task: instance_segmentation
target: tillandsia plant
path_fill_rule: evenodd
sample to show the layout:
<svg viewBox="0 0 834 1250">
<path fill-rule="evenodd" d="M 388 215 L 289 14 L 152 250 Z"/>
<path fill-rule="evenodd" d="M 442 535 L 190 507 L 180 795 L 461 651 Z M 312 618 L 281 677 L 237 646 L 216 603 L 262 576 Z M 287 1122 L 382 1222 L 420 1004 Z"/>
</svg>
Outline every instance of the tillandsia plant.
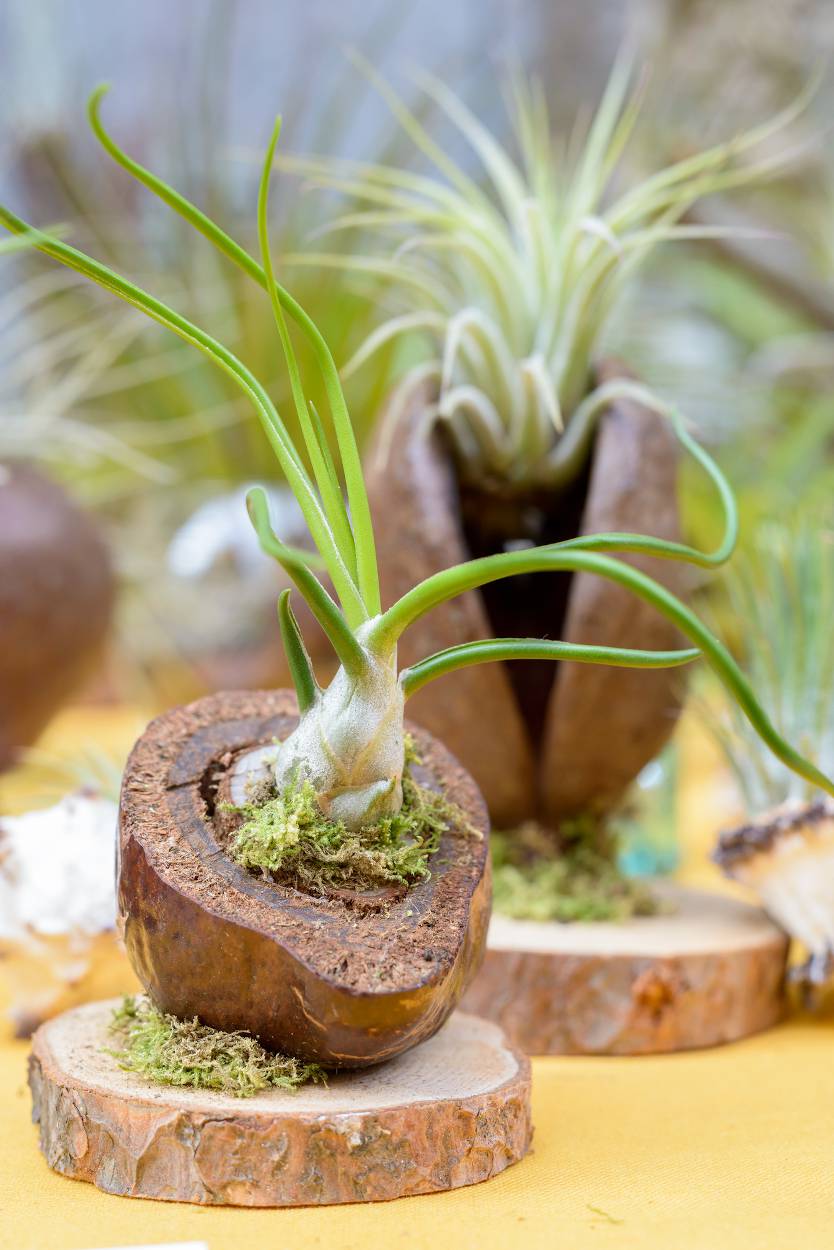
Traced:
<svg viewBox="0 0 834 1250">
<path fill-rule="evenodd" d="M 792 769 L 833 795 L 834 783 L 791 747 L 764 713 L 748 680 L 728 652 L 684 602 L 619 556 L 639 553 L 708 569 L 725 561 L 735 545 L 737 524 L 733 494 L 712 459 L 692 440 L 676 412 L 663 410 L 670 429 L 716 485 L 725 532 L 717 549 L 706 553 L 682 543 L 636 533 L 608 532 L 493 554 L 432 573 L 383 610 L 374 529 L 353 428 L 330 351 L 313 322 L 275 277 L 268 236 L 268 191 L 280 126 L 276 125 L 263 164 L 258 205 L 259 260 L 247 253 L 196 206 L 121 150 L 104 129 L 99 116 L 100 91 L 89 106 L 94 132 L 115 160 L 183 217 L 266 291 L 286 361 L 301 439 L 297 446 L 262 383 L 220 341 L 135 284 L 61 240 L 36 232 L 7 208 L 0 208 L 0 222 L 13 233 L 31 232 L 41 252 L 90 278 L 190 343 L 228 375 L 254 406 L 304 516 L 334 591 L 331 595 L 304 555 L 274 534 L 262 490 L 249 493 L 249 513 L 261 543 L 285 570 L 331 643 L 340 667 L 324 689 L 318 684 L 287 596 L 280 602 L 280 628 L 297 697 L 297 724 L 278 696 L 219 696 L 175 711 L 155 722 L 134 749 L 122 790 L 120 892 L 128 951 L 159 1009 L 225 1029 L 249 1028 L 260 1040 L 304 1058 L 344 1067 L 379 1061 L 431 1034 L 454 1006 L 474 973 L 483 949 L 488 902 L 485 850 L 472 849 L 461 826 L 484 823 L 475 788 L 428 733 L 418 733 L 418 750 L 464 816 L 446 854 L 431 860 L 431 879 L 382 901 L 361 892 L 346 899 L 338 891 L 318 906 L 279 884 L 253 883 L 243 868 L 218 863 L 218 841 L 205 822 L 229 778 L 231 733 L 246 747 L 278 737 L 272 768 L 280 795 L 306 786 L 322 816 L 362 840 L 402 808 L 406 754 L 405 701 L 430 682 L 466 667 L 508 660 L 568 660 L 648 670 L 685 664 L 703 656 L 770 749 Z M 689 638 L 690 647 L 662 649 L 594 645 L 528 637 L 489 638 L 448 646 L 402 668 L 397 661 L 400 641 L 424 615 L 473 589 L 528 573 L 584 572 L 623 587 Z M 302 391 L 288 317 L 311 346 L 322 376 L 337 453 L 331 454 L 323 419 Z M 458 709 L 490 733 L 479 706 Z M 252 720 L 256 707 L 266 707 L 273 716 Z"/>
<path fill-rule="evenodd" d="M 120 558 L 114 653 L 105 678 L 125 697 L 160 706 L 210 689 L 288 683 L 283 657 L 273 632 L 275 589 L 287 580 L 260 551 L 241 503 L 248 484 L 263 481 L 282 534 L 306 542 L 304 522 L 253 412 L 210 365 L 130 308 L 114 310 L 111 301 L 71 272 L 44 272 L 35 258 L 15 267 L 20 276 L 0 298 L 0 445 L 16 438 L 97 516 Z M 77 135 L 67 86 L 59 121 L 36 125 L 28 114 L 9 130 L 12 183 L 43 218 L 72 222 L 73 240 L 120 270 L 143 273 L 144 281 L 198 320 L 211 321 L 235 350 L 242 350 L 278 405 L 292 408 L 288 385 L 257 290 L 239 270 L 225 267 L 178 221 L 122 180 L 90 179 L 91 154 L 84 134 Z M 207 7 L 191 33 L 195 73 L 177 84 L 177 121 L 166 154 L 188 194 L 197 194 L 247 244 L 257 248 L 253 221 L 240 210 L 248 201 L 253 174 L 237 165 L 237 177 L 229 178 L 222 57 L 234 41 L 235 5 Z M 351 352 L 373 325 L 371 304 L 346 281 L 308 271 L 295 289 L 341 359 Z M 331 74 L 314 107 L 297 111 L 301 125 L 337 148 L 363 102 L 344 70 Z M 272 222 L 275 252 L 298 248 L 309 223 L 309 205 L 291 205 Z M 366 432 L 361 413 L 373 416 L 384 395 L 384 379 L 365 373 L 349 388 L 361 447 Z M 171 100 L 163 89 L 132 132 L 139 148 L 149 143 Z M 299 367 L 317 403 L 323 398 L 308 347 L 298 342 Z M 305 89 L 304 73 L 286 70 L 282 94 L 298 99 Z M 326 643 L 308 619 L 308 646 L 327 657 Z M 24 41 L 19 69 L 25 80 L 28 42 Z M 240 605 L 238 614 L 226 611 L 231 598 Z"/>
<path fill-rule="evenodd" d="M 345 368 L 352 374 L 392 342 L 407 343 L 410 364 L 392 398 L 369 462 L 368 483 L 373 509 L 386 520 L 378 538 L 381 579 L 387 597 L 405 594 L 411 582 L 468 557 L 512 557 L 522 575 L 510 582 L 483 583 L 457 603 L 442 605 L 404 638 L 400 656 L 411 665 L 430 644 L 453 648 L 485 636 L 534 633 L 602 646 L 673 648 L 679 640 L 676 625 L 582 563 L 548 578 L 528 575 L 538 567 L 529 549 L 599 531 L 645 531 L 674 544 L 680 539 L 676 492 L 676 444 L 663 402 L 600 355 L 610 315 L 644 262 L 660 245 L 711 235 L 682 221 L 696 199 L 760 179 L 776 158 L 753 155 L 802 108 L 802 101 L 756 129 L 629 183 L 623 157 L 638 120 L 642 95 L 624 58 L 615 67 L 591 125 L 563 143 L 552 131 L 541 89 L 511 82 L 509 108 L 518 152 L 505 148 L 445 85 L 425 78 L 426 92 L 480 166 L 482 176 L 466 172 L 382 81 L 368 71 L 431 172 L 419 173 L 388 165 L 298 159 L 285 162 L 318 185 L 350 196 L 350 209 L 331 223 L 334 233 L 362 229 L 378 243 L 372 250 L 285 257 L 296 264 L 345 268 L 378 281 L 391 316 L 372 333 Z M 674 675 L 534 664 L 521 665 L 506 651 L 505 663 L 460 675 L 415 701 L 415 717 L 447 743 L 480 783 L 496 825 L 508 829 L 536 821 L 549 833 L 552 853 L 565 853 L 567 825 L 598 825 L 598 849 L 614 846 L 601 824 L 645 764 L 658 753 L 675 725 L 682 685 Z M 678 594 L 686 590 L 686 571 L 680 563 L 658 564 L 655 551 L 640 547 L 633 562 Z M 468 703 L 484 710 L 490 729 L 460 711 Z M 610 736 L 598 733 L 603 718 L 613 727 Z"/>
<path fill-rule="evenodd" d="M 752 549 L 743 553 L 725 581 L 729 611 L 745 626 L 736 646 L 761 699 L 780 731 L 806 750 L 811 746 L 822 767 L 830 772 L 834 764 L 834 646 L 830 626 L 834 609 L 834 535 L 824 513 L 805 512 L 795 523 L 773 522 L 762 528 Z M 732 707 L 706 698 L 702 704 L 704 718 L 732 770 L 749 822 L 721 836 L 715 857 L 726 873 L 754 890 L 780 925 L 801 943 L 808 957 L 796 974 L 811 984 L 828 980 L 834 970 L 834 804 L 812 781 L 799 777 L 765 752 Z"/>
<path fill-rule="evenodd" d="M 805 95 L 766 124 L 663 169 L 613 194 L 611 190 L 639 117 L 643 89 L 629 90 L 633 74 L 627 59 L 620 58 L 584 140 L 578 130 L 565 145 L 553 134 L 541 86 L 510 81 L 508 107 L 520 157 L 514 158 L 443 83 L 423 75 L 424 88 L 482 164 L 487 186 L 468 175 L 433 139 L 414 114 L 368 69 L 402 127 L 438 173 L 427 177 L 396 166 L 284 157 L 281 163 L 350 198 L 351 209 L 317 234 L 371 229 L 378 246 L 372 253 L 303 253 L 285 257 L 287 263 L 348 269 L 380 278 L 396 312 L 371 333 L 342 371 L 349 377 L 389 341 L 419 334 L 431 344 L 426 363 L 411 366 L 404 389 L 430 378 L 438 387 L 434 414 L 449 432 L 464 480 L 500 484 L 506 492 L 559 487 L 578 472 L 594 427 L 593 378 L 601 338 L 611 313 L 639 268 L 659 245 L 731 233 L 681 222 L 692 204 L 706 196 L 758 181 L 775 160 L 743 161 L 785 127 L 804 107 Z"/>
</svg>

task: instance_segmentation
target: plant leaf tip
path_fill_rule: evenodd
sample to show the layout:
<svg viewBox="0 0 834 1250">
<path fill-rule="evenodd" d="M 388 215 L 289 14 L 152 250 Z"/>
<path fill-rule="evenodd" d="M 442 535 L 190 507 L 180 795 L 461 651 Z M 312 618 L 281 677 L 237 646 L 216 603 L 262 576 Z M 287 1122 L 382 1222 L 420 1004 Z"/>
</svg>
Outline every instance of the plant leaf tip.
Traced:
<svg viewBox="0 0 834 1250">
<path fill-rule="evenodd" d="M 112 83 L 108 81 L 101 81 L 92 91 L 89 96 L 87 105 L 88 113 L 92 116 L 97 116 L 98 110 L 102 100 L 110 91 L 112 87 Z"/>
<path fill-rule="evenodd" d="M 266 506 L 266 495 L 263 487 L 256 486 L 249 489 L 246 494 L 246 503 L 247 511 L 254 522 L 256 516 L 262 513 Z"/>
</svg>

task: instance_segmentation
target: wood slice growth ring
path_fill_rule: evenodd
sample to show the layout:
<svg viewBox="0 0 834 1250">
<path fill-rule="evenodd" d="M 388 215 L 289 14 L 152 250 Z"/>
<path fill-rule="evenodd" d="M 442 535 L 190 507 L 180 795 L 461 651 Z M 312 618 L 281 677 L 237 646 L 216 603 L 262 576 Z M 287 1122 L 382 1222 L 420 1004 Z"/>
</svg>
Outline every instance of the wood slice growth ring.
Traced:
<svg viewBox="0 0 834 1250">
<path fill-rule="evenodd" d="M 499 1027 L 457 1012 L 435 1037 L 387 1064 L 369 1071 L 334 1074 L 327 1088 L 312 1085 L 293 1093 L 275 1089 L 244 1100 L 215 1092 L 158 1086 L 122 1069 L 103 1049 L 114 1044 L 108 1026 L 114 1001 L 78 1007 L 41 1027 L 33 1041 L 29 1078 L 41 1147 L 51 1169 L 114 1194 L 185 1202 L 250 1206 L 289 1206 L 374 1201 L 447 1190 L 487 1180 L 525 1156 L 531 1137 L 529 1060 L 508 1046 Z"/>
<path fill-rule="evenodd" d="M 464 1000 L 465 1007 L 501 1024 L 513 1042 L 530 1054 L 591 1054 L 630 1055 L 659 1053 L 706 1047 L 742 1038 L 776 1024 L 784 1012 L 784 979 L 788 938 L 760 909 L 728 897 L 662 884 L 656 890 L 675 911 L 620 923 L 540 923 L 493 916 L 484 967 Z"/>
<path fill-rule="evenodd" d="M 425 731 L 412 729 L 422 764 L 414 773 L 425 784 L 433 784 L 461 809 L 469 828 L 448 828 L 431 862 L 431 878 L 380 902 L 339 890 L 323 898 L 256 877 L 230 859 L 221 846 L 223 821 L 219 813 L 227 774 L 241 755 L 285 737 L 296 724 L 295 697 L 287 692 L 239 692 L 214 695 L 170 712 L 153 721 L 134 748 L 126 768 L 120 805 L 119 904 L 128 956 L 140 980 L 161 1010 L 226 1030 L 247 1029 L 269 1048 L 333 1067 L 359 1067 L 386 1060 L 433 1035 L 454 1008 L 480 964 L 485 944 L 491 896 L 486 811 L 476 786 L 446 750 Z"/>
</svg>

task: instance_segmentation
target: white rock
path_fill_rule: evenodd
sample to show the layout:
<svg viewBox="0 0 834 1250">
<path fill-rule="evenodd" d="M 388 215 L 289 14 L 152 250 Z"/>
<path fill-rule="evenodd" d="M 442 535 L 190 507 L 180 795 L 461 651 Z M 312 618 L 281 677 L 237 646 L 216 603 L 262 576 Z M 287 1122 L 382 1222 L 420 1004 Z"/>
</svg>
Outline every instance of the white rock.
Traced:
<svg viewBox="0 0 834 1250">
<path fill-rule="evenodd" d="M 68 795 L 54 806 L 0 819 L 0 938 L 23 937 L 29 931 L 46 936 L 80 933 L 91 936 L 113 928 L 116 920 L 115 861 L 117 805 L 109 799 L 83 791 Z"/>
</svg>

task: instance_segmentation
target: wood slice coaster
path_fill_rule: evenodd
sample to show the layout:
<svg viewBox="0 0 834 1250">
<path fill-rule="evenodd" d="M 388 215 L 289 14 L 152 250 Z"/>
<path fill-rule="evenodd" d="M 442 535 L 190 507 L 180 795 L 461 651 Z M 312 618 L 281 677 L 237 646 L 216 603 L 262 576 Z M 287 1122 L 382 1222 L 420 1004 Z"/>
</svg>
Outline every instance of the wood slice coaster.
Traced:
<svg viewBox="0 0 834 1250">
<path fill-rule="evenodd" d="M 787 938 L 760 909 L 731 898 L 659 883 L 655 891 L 672 910 L 668 913 L 616 923 L 539 923 L 492 915 L 485 964 L 464 999 L 464 1007 L 501 1024 L 512 1042 L 530 1054 L 649 1054 L 705 1047 L 736 1040 L 773 1025 L 783 1016 Z"/>
<path fill-rule="evenodd" d="M 328 1086 L 306 1086 L 295 1093 L 275 1089 L 244 1099 L 214 1092 L 157 1085 L 122 1070 L 104 1048 L 114 1043 L 107 1029 L 116 1000 L 79 1007 L 41 1026 L 33 1040 L 29 1077 L 42 1151 L 52 1169 L 118 1195 L 207 1204 L 250 1206 L 287 1206 L 375 1201 L 452 1189 L 489 1179 L 525 1156 L 531 1137 L 529 1060 L 509 1046 L 497 1025 L 457 1012 L 434 1037 L 384 1065 L 372 1069 L 331 1075 Z"/>
</svg>

